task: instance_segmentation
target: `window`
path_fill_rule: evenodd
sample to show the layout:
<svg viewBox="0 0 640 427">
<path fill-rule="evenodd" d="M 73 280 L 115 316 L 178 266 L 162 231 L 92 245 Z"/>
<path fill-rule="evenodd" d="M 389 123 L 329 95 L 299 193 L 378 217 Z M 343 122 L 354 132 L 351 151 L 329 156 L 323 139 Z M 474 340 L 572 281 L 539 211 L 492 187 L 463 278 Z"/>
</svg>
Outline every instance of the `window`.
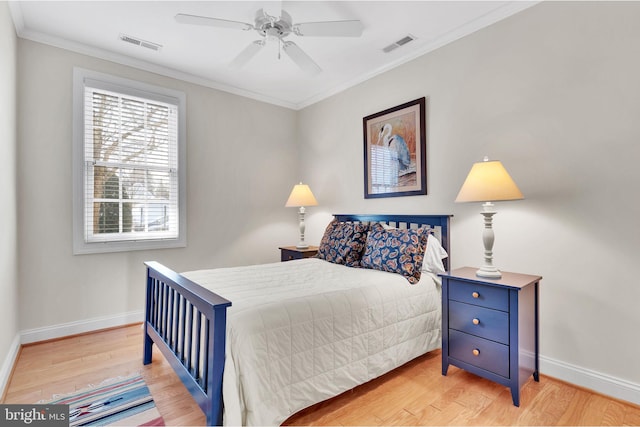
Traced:
<svg viewBox="0 0 640 427">
<path fill-rule="evenodd" d="M 183 93 L 80 69 L 74 69 L 74 254 L 176 247 L 186 246 L 185 175 L 184 107 L 186 98 Z"/>
</svg>

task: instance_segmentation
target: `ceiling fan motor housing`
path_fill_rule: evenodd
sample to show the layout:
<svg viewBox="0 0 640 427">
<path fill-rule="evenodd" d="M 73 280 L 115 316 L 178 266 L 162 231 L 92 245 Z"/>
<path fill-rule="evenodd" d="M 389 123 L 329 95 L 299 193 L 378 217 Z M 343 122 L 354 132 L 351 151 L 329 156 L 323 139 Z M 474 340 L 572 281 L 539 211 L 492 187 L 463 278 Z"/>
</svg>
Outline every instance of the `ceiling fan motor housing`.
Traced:
<svg viewBox="0 0 640 427">
<path fill-rule="evenodd" d="M 265 13 L 263 9 L 259 9 L 256 14 L 255 23 L 255 28 L 263 37 L 272 38 L 284 38 L 292 32 L 292 20 L 290 15 L 282 9 L 280 18 L 278 19 Z"/>
</svg>

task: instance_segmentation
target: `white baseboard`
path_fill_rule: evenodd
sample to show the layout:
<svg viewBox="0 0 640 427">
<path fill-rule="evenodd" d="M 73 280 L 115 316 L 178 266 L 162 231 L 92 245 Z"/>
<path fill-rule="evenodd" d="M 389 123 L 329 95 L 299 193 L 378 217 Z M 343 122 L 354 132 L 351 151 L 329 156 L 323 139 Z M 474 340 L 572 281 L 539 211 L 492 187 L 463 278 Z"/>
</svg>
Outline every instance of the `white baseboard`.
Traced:
<svg viewBox="0 0 640 427">
<path fill-rule="evenodd" d="M 540 356 L 540 370 L 541 374 L 550 376 L 575 385 L 589 389 L 599 393 L 636 404 L 640 406 L 640 384 L 634 383 L 571 364 L 544 356 Z"/>
<path fill-rule="evenodd" d="M 20 336 L 21 335 L 17 334 L 12 342 L 8 353 L 4 361 L 0 370 L 0 399 L 4 394 L 7 386 L 20 349 Z"/>
<path fill-rule="evenodd" d="M 142 322 L 144 318 L 144 312 L 141 310 L 103 317 L 88 319 L 45 327 L 27 330 L 20 332 L 20 343 L 24 344 L 53 339 L 113 327 L 139 322 Z"/>
</svg>

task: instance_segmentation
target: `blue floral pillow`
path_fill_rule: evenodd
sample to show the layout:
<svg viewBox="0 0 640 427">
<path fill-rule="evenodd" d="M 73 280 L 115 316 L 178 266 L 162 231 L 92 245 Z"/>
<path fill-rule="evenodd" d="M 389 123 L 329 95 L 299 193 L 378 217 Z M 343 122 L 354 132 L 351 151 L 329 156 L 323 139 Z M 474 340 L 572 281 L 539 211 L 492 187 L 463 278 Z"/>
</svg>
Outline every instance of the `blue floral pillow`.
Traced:
<svg viewBox="0 0 640 427">
<path fill-rule="evenodd" d="M 361 263 L 361 267 L 402 274 L 412 285 L 420 280 L 423 259 L 428 236 L 432 231 L 428 226 L 415 229 L 386 229 L 380 224 L 373 224 L 370 229 L 366 242 L 366 248 Z"/>
<path fill-rule="evenodd" d="M 368 231 L 368 224 L 349 222 L 340 222 L 335 218 L 327 227 L 320 243 L 317 257 L 324 260 L 334 263 L 354 267 L 360 266 L 360 261 L 363 253 Z"/>
</svg>

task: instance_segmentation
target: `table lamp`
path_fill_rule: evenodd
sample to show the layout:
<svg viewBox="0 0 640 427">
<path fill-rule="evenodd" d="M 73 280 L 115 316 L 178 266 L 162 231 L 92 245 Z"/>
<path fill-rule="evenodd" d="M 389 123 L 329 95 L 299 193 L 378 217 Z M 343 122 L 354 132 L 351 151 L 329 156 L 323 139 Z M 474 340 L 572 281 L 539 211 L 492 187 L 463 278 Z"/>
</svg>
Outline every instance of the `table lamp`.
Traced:
<svg viewBox="0 0 640 427">
<path fill-rule="evenodd" d="M 500 161 L 491 161 L 485 156 L 484 161 L 475 163 L 472 167 L 457 196 L 455 202 L 483 202 L 483 209 L 481 213 L 484 217 L 484 223 L 485 227 L 483 232 L 484 254 L 484 265 L 475 274 L 480 277 L 498 279 L 502 277 L 501 273 L 493 264 L 492 250 L 494 242 L 494 232 L 492 228 L 492 218 L 495 213 L 495 205 L 491 202 L 523 199 L 524 197 Z"/>
<path fill-rule="evenodd" d="M 304 221 L 305 211 L 305 206 L 314 206 L 318 205 L 316 200 L 308 185 L 303 184 L 301 183 L 294 186 L 284 207 L 299 207 L 299 219 L 300 241 L 295 247 L 301 249 L 305 249 L 309 247 L 304 241 L 305 225 Z"/>
</svg>

